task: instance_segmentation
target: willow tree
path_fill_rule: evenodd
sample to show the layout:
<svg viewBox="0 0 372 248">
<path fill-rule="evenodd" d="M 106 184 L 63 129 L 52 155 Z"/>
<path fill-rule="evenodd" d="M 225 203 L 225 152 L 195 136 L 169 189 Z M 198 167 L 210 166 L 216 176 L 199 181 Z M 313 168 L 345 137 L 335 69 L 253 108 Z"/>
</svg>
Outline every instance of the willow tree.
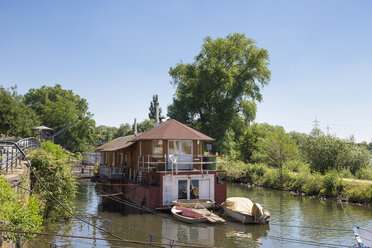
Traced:
<svg viewBox="0 0 372 248">
<path fill-rule="evenodd" d="M 178 63 L 175 67 L 171 67 L 169 72 L 172 78 L 172 84 L 177 88 L 172 103 L 168 108 L 169 117 L 188 124 L 208 135 L 216 139 L 216 151 L 227 152 L 226 139 L 237 140 L 230 134 L 243 133 L 242 127 L 248 124 L 255 119 L 256 109 L 256 101 L 262 101 L 261 88 L 269 83 L 271 73 L 268 68 L 269 62 L 268 50 L 257 47 L 254 40 L 248 38 L 243 34 L 235 33 L 229 35 L 225 38 L 218 38 L 214 40 L 209 36 L 205 38 L 200 52 L 195 58 L 194 63 Z"/>
</svg>

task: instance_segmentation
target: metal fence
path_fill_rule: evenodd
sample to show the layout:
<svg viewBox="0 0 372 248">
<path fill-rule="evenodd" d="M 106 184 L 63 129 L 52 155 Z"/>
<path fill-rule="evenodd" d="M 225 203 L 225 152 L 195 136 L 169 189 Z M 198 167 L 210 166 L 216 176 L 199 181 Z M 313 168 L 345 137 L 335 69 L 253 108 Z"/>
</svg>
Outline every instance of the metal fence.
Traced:
<svg viewBox="0 0 372 248">
<path fill-rule="evenodd" d="M 31 150 L 40 147 L 39 139 L 32 137 L 28 138 L 15 140 L 0 140 L 0 173 L 4 173 L 6 174 L 16 168 L 21 167 L 21 163 L 23 158 L 22 152 L 18 149 L 26 150 L 27 149 Z"/>
</svg>

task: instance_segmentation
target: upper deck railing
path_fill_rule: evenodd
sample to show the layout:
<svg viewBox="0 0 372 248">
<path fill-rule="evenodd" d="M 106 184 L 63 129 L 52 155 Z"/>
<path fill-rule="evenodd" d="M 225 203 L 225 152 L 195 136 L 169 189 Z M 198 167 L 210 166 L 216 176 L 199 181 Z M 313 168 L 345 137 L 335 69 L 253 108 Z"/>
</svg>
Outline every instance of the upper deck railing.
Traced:
<svg viewBox="0 0 372 248">
<path fill-rule="evenodd" d="M 151 172 L 149 171 L 166 172 L 172 172 L 185 171 L 216 171 L 227 170 L 227 156 L 222 156 L 210 155 L 206 156 L 200 155 L 184 157 L 172 154 L 167 157 L 167 155 L 164 155 L 164 159 L 160 158 L 157 156 L 148 155 L 142 156 L 138 156 L 137 161 L 137 170 Z"/>
</svg>

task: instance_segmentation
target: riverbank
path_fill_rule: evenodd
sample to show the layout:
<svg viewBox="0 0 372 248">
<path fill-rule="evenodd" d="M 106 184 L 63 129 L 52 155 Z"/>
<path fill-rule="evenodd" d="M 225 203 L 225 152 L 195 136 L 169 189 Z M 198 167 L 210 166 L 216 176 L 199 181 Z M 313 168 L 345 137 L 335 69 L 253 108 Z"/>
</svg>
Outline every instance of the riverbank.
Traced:
<svg viewBox="0 0 372 248">
<path fill-rule="evenodd" d="M 372 205 L 372 184 L 361 181 L 352 180 L 346 181 L 341 178 L 339 173 L 333 171 L 323 175 L 319 173 L 311 172 L 309 168 L 305 166 L 303 166 L 295 171 L 288 168 L 284 168 L 281 170 L 278 168 L 269 167 L 264 164 L 247 164 L 240 161 L 231 161 L 229 164 L 229 169 L 225 179 L 230 182 L 249 184 L 270 188 L 290 191 L 297 195 L 309 196 L 313 196 L 321 198 L 328 198 L 367 205 Z"/>
</svg>

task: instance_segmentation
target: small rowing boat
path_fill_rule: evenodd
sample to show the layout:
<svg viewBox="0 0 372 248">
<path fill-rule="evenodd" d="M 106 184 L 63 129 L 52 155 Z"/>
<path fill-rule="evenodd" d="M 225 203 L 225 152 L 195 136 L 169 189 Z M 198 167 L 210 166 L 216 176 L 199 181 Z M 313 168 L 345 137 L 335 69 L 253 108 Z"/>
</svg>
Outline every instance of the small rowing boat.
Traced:
<svg viewBox="0 0 372 248">
<path fill-rule="evenodd" d="M 206 217 L 201 214 L 194 211 L 192 209 L 179 206 L 174 206 L 171 210 L 172 213 L 175 218 L 176 219 L 184 222 L 191 223 L 195 223 L 206 222 Z"/>
</svg>

